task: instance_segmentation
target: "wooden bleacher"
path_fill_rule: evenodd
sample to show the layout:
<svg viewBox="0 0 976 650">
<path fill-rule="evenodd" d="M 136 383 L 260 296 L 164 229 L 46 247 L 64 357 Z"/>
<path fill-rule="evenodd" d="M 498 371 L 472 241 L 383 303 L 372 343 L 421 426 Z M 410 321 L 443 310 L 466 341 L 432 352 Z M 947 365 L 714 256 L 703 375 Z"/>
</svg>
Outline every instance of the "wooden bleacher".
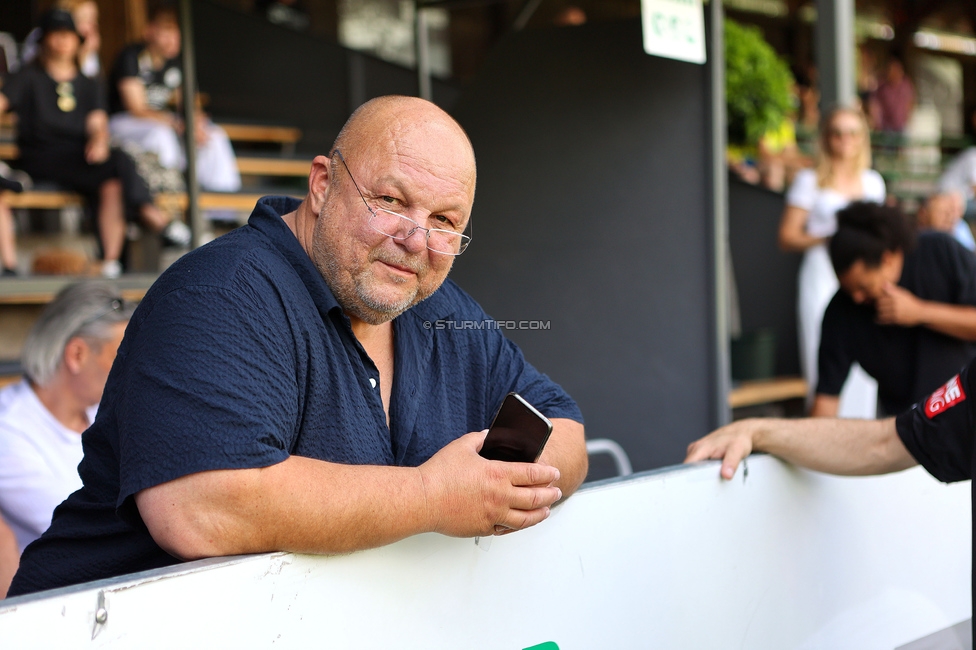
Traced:
<svg viewBox="0 0 976 650">
<path fill-rule="evenodd" d="M 295 146 L 302 136 L 299 129 L 287 126 L 230 122 L 221 122 L 220 126 L 226 130 L 235 147 L 244 152 L 250 145 L 278 147 L 280 151 L 269 154 L 262 152 L 238 155 L 237 161 L 245 186 L 241 191 L 234 193 L 202 192 L 198 198 L 201 210 L 232 211 L 242 213 L 248 213 L 260 197 L 270 193 L 301 194 L 301 190 L 296 189 L 309 172 L 310 162 L 308 157 L 294 158 Z M 20 193 L 5 192 L 0 195 L 12 208 L 57 210 L 82 206 L 84 202 L 81 195 L 52 186 L 46 187 L 42 185 Z M 16 116 L 8 113 L 0 117 L 0 160 L 16 160 L 20 155 L 14 140 Z M 185 211 L 188 205 L 187 194 L 158 194 L 155 201 L 159 207 L 168 211 Z M 287 189 L 262 187 L 262 181 L 274 183 L 283 180 L 294 181 L 294 186 Z"/>
<path fill-rule="evenodd" d="M 763 380 L 743 381 L 733 388 L 728 395 L 728 406 L 733 409 L 795 399 L 805 398 L 807 393 L 807 382 L 801 377 L 779 377 Z"/>
</svg>

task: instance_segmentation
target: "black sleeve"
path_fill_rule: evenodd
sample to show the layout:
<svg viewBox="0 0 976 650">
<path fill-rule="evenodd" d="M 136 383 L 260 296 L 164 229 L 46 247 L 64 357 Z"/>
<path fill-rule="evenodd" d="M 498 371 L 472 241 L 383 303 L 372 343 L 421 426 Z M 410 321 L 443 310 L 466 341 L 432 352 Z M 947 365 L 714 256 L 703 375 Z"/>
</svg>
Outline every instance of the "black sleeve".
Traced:
<svg viewBox="0 0 976 650">
<path fill-rule="evenodd" d="M 84 110 L 86 114 L 96 110 L 106 110 L 106 102 L 103 91 L 104 86 L 100 81 L 79 75 L 75 83 L 79 104 Z"/>
<path fill-rule="evenodd" d="M 973 360 L 958 374 L 908 411 L 898 416 L 896 420 L 897 433 L 911 454 L 928 472 L 941 481 L 949 482 L 971 479 L 974 441 L 974 411 L 976 407 L 976 373 L 974 369 L 976 360 Z"/>
<path fill-rule="evenodd" d="M 112 80 L 116 83 L 124 78 L 139 77 L 138 58 L 138 53 L 137 48 L 130 46 L 122 50 L 113 68 L 111 76 Z"/>
<path fill-rule="evenodd" d="M 976 255 L 954 239 L 950 238 L 947 259 L 949 275 L 952 279 L 952 295 L 954 304 L 976 306 Z"/>
<path fill-rule="evenodd" d="M 108 111 L 108 104 L 105 85 L 100 79 L 92 79 L 94 88 L 95 98 L 94 110 L 99 110 Z"/>
<path fill-rule="evenodd" d="M 818 363 L 818 381 L 816 393 L 838 397 L 850 371 L 851 366 L 856 359 L 851 353 L 847 334 L 844 325 L 844 312 L 840 290 L 831 300 L 825 312 L 822 324 Z"/>
</svg>

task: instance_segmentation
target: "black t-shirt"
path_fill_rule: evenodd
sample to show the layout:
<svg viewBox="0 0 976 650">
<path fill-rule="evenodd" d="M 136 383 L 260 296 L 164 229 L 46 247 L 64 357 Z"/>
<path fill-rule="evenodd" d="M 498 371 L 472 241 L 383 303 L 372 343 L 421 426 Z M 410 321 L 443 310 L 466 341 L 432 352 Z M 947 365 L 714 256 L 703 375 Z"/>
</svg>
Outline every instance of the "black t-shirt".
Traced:
<svg viewBox="0 0 976 650">
<path fill-rule="evenodd" d="M 943 482 L 956 482 L 974 478 L 974 437 L 976 427 L 976 361 L 971 361 L 967 366 L 927 397 L 896 418 L 897 433 L 911 455 L 934 477 Z M 973 549 L 974 560 L 972 567 L 976 568 L 976 543 Z M 973 521 L 976 522 L 976 506 L 974 506 Z M 976 609 L 976 593 L 972 601 Z"/>
<path fill-rule="evenodd" d="M 18 144 L 25 152 L 42 149 L 51 150 L 73 150 L 84 146 L 87 141 L 86 120 L 92 111 L 105 109 L 104 97 L 100 83 L 79 73 L 69 82 L 55 82 L 38 63 L 34 63 L 7 77 L 0 91 L 9 101 L 10 109 L 18 115 Z"/>
<path fill-rule="evenodd" d="M 976 355 L 976 345 L 923 327 L 907 327 L 877 324 L 875 305 L 857 304 L 844 290 L 838 290 L 828 306 L 823 321 L 819 359 L 819 381 L 816 393 L 835 396 L 839 394 L 852 364 L 857 361 L 879 383 L 879 402 L 887 414 L 897 414 L 907 409 L 916 401 L 933 390 Z M 927 232 L 919 235 L 916 248 L 906 255 L 899 286 L 911 292 L 920 299 L 958 305 L 976 305 L 976 256 L 948 235 L 940 232 Z"/>
<path fill-rule="evenodd" d="M 144 43 L 138 43 L 126 47 L 120 54 L 111 72 L 110 79 L 110 110 L 112 114 L 125 111 L 119 91 L 119 84 L 123 79 L 139 78 L 145 86 L 147 107 L 153 110 L 165 110 L 169 108 L 175 92 L 182 84 L 181 66 L 179 57 L 166 60 L 159 69 L 154 69 L 151 58 Z"/>
</svg>

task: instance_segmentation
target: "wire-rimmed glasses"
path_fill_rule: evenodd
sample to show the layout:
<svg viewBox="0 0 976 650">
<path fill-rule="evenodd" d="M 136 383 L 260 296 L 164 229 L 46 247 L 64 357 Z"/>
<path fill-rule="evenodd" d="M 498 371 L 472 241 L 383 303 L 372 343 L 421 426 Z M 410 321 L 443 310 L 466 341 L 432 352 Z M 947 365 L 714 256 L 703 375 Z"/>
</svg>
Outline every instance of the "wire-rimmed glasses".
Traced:
<svg viewBox="0 0 976 650">
<path fill-rule="evenodd" d="M 459 232 L 442 229 L 423 227 L 407 216 L 376 206 L 371 206 L 361 191 L 340 151 L 336 148 L 333 153 L 338 156 L 370 214 L 369 224 L 371 228 L 380 233 L 398 240 L 406 240 L 419 230 L 424 232 L 426 245 L 429 250 L 440 254 L 457 256 L 464 252 L 472 238 Z"/>
</svg>

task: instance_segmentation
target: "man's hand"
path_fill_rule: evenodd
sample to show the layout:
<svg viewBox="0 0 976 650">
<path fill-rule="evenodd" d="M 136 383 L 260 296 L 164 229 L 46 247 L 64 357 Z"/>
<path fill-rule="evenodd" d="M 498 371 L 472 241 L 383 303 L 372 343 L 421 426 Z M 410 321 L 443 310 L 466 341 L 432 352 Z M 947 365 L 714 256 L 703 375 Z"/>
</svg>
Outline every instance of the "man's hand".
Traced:
<svg viewBox="0 0 976 650">
<path fill-rule="evenodd" d="M 478 455 L 486 431 L 467 434 L 444 447 L 420 467 L 398 467 L 333 463 L 295 455 L 267 467 L 195 472 L 135 493 L 135 504 L 154 541 L 172 556 L 185 560 L 216 556 L 277 551 L 312 553 L 343 553 L 385 545 L 418 533 L 433 532 L 462 537 L 485 536 L 529 527 L 546 519 L 550 506 L 562 496 L 562 490 L 552 484 L 561 478 L 558 468 L 542 463 L 510 463 L 486 460 Z"/>
<path fill-rule="evenodd" d="M 732 479 L 740 462 L 753 451 L 754 443 L 754 437 L 759 428 L 761 421 L 753 420 L 741 420 L 725 426 L 690 444 L 684 462 L 689 463 L 713 459 L 722 460 L 721 476 L 728 480 Z"/>
<path fill-rule="evenodd" d="M 204 116 L 198 114 L 194 126 L 194 132 L 196 144 L 199 146 L 205 145 L 210 139 L 209 130 L 209 120 Z"/>
<path fill-rule="evenodd" d="M 921 324 L 924 310 L 924 303 L 911 292 L 894 284 L 887 283 L 883 290 L 883 295 L 876 300 L 877 322 L 883 325 L 896 325 L 906 327 L 911 327 Z"/>
<path fill-rule="evenodd" d="M 106 161 L 109 156 L 109 144 L 107 139 L 99 136 L 94 136 L 88 140 L 85 150 L 85 159 L 88 164 L 99 164 Z"/>
<path fill-rule="evenodd" d="M 823 472 L 844 475 L 862 475 L 879 474 L 903 470 L 917 464 L 898 437 L 894 417 L 883 420 L 869 420 L 822 418 L 788 419 L 750 419 L 734 422 L 689 445 L 685 463 L 714 459 L 722 459 L 721 476 L 726 479 L 732 478 L 740 461 L 754 451 L 767 452 L 795 465 Z"/>
<path fill-rule="evenodd" d="M 526 528 L 541 522 L 549 516 L 549 507 L 561 498 L 562 491 L 551 484 L 560 478 L 558 468 L 539 463 L 516 463 L 486 460 L 477 454 L 487 432 L 483 431 L 468 434 L 452 442 L 419 467 L 425 491 L 429 529 L 447 535 L 458 537 L 484 536 Z"/>
</svg>

